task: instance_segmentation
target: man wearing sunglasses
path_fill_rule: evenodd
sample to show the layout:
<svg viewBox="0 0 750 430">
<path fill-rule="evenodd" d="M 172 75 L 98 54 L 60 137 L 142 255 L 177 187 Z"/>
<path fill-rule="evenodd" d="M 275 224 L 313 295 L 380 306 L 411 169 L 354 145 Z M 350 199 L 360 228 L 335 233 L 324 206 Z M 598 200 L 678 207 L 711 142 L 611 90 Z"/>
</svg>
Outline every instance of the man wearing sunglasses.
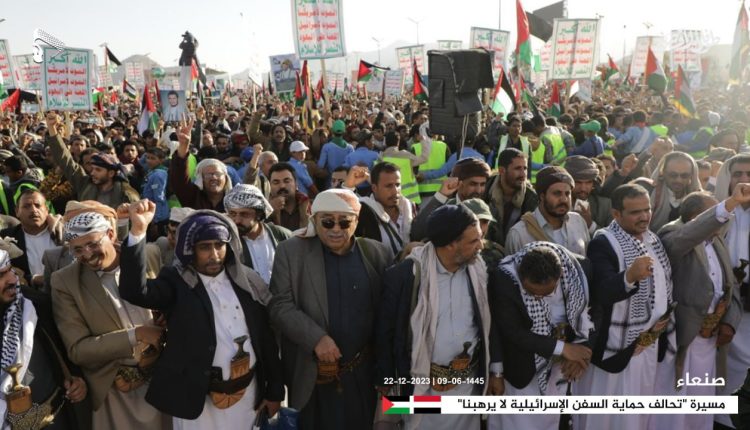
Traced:
<svg viewBox="0 0 750 430">
<path fill-rule="evenodd" d="M 312 216 L 306 229 L 298 231 L 297 235 L 279 244 L 276 251 L 271 282 L 272 298 L 268 306 L 272 324 L 280 330 L 282 357 L 290 407 L 300 410 L 299 428 L 335 430 L 372 428 L 375 409 L 373 335 L 376 323 L 375 317 L 381 291 L 381 276 L 393 257 L 386 246 L 374 240 L 354 237 L 361 205 L 355 193 L 344 189 L 331 189 L 317 195 L 312 206 Z"/>
<path fill-rule="evenodd" d="M 679 209 L 682 199 L 692 192 L 701 190 L 700 182 L 698 176 L 698 169 L 694 159 L 688 154 L 681 152 L 672 152 L 662 158 L 653 177 L 655 185 L 651 197 L 653 204 L 653 213 L 650 228 L 654 233 L 666 224 L 679 218 Z"/>
</svg>

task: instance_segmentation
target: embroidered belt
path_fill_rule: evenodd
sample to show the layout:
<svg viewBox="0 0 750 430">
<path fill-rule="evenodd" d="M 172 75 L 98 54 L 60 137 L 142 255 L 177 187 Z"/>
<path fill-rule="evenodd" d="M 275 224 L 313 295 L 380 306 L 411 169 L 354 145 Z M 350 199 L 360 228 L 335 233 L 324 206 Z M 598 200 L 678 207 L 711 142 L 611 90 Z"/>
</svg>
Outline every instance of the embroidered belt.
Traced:
<svg viewBox="0 0 750 430">
<path fill-rule="evenodd" d="M 366 346 L 363 350 L 356 354 L 350 361 L 342 363 L 338 362 L 318 362 L 317 364 L 318 370 L 316 384 L 328 384 L 337 381 L 338 385 L 337 389 L 340 393 L 342 389 L 340 382 L 341 375 L 352 371 L 360 365 L 364 360 L 370 356 L 372 352 L 370 346 Z"/>
<path fill-rule="evenodd" d="M 430 368 L 431 385 L 434 391 L 442 392 L 450 390 L 454 388 L 458 385 L 459 381 L 475 375 L 478 364 L 478 353 L 479 347 L 475 348 L 473 357 L 469 356 L 468 351 L 472 342 L 465 342 L 463 345 L 463 352 L 458 355 L 450 362 L 449 366 L 442 366 L 435 363 L 431 363 Z"/>
<path fill-rule="evenodd" d="M 718 324 L 727 311 L 728 303 L 729 298 L 725 296 L 720 299 L 715 308 L 714 312 L 705 316 L 702 322 L 701 329 L 699 333 L 702 338 L 710 338 L 714 333 Z"/>
<path fill-rule="evenodd" d="M 211 379 L 209 383 L 209 395 L 215 407 L 219 409 L 226 409 L 234 405 L 242 398 L 254 375 L 254 371 L 251 367 L 250 356 L 243 348 L 244 343 L 248 338 L 247 334 L 234 339 L 238 349 L 236 353 L 232 358 L 230 364 L 230 379 L 226 380 L 222 380 L 222 372 L 220 368 L 216 367 L 212 367 L 211 374 Z"/>
</svg>

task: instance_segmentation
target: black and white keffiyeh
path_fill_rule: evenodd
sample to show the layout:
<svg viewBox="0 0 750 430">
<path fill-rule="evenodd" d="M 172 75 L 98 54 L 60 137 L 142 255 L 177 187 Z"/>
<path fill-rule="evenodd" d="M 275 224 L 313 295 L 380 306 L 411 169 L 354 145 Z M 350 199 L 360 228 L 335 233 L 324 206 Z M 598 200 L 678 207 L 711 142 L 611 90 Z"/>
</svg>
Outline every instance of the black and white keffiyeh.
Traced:
<svg viewBox="0 0 750 430">
<path fill-rule="evenodd" d="M 110 221 L 100 213 L 91 211 L 92 212 L 83 212 L 75 216 L 65 223 L 65 228 L 64 241 L 68 242 L 84 235 L 95 232 L 105 232 L 112 228 L 111 220 Z"/>
<path fill-rule="evenodd" d="M 655 270 L 653 275 L 639 282 L 637 292 L 625 300 L 615 304 L 611 316 L 610 331 L 615 330 L 619 331 L 618 344 L 614 348 L 609 341 L 606 349 L 611 352 L 618 352 L 624 350 L 635 342 L 641 333 L 650 329 L 648 325 L 652 317 L 652 311 L 655 304 Z M 599 233 L 607 236 L 611 243 L 614 239 L 618 248 L 615 249 L 621 259 L 622 266 L 619 270 L 624 270 L 631 266 L 636 258 L 649 255 L 644 241 L 651 244 L 658 260 L 655 264 L 659 264 L 663 271 L 666 284 L 666 298 L 671 301 L 672 291 L 671 267 L 668 256 L 661 242 L 655 234 L 649 230 L 643 233 L 643 241 L 638 240 L 624 230 L 615 220 L 607 228 Z M 674 330 L 673 317 L 667 327 L 667 333 Z M 610 333 L 610 340 L 614 337 Z M 613 249 L 616 244 L 612 243 Z"/>
<path fill-rule="evenodd" d="M 555 252 L 560 260 L 562 268 L 562 275 L 558 284 L 562 291 L 565 304 L 565 311 L 568 323 L 573 330 L 577 339 L 588 339 L 590 333 L 594 328 L 587 311 L 588 307 L 588 286 L 586 277 L 581 266 L 573 254 L 561 245 L 548 242 L 533 242 L 526 245 L 516 253 L 503 259 L 499 264 L 499 269 L 511 277 L 519 290 L 525 306 L 532 321 L 531 331 L 535 334 L 542 336 L 551 336 L 554 328 L 551 318 L 550 308 L 546 300 L 536 298 L 527 292 L 523 287 L 517 273 L 517 268 L 525 255 L 530 251 L 541 248 L 548 248 Z M 552 361 L 535 353 L 535 361 L 537 381 L 542 395 L 546 392 L 547 387 L 552 368 Z"/>
<path fill-rule="evenodd" d="M 0 369 L 5 369 L 16 363 L 17 355 L 21 342 L 21 333 L 23 322 L 24 298 L 19 288 L 14 300 L 6 310 L 3 316 L 4 325 L 2 341 L 2 350 L 0 354 Z M 0 269 L 9 268 L 11 263 L 9 254 L 5 250 L 0 250 Z"/>
<path fill-rule="evenodd" d="M 225 209 L 240 209 L 247 208 L 262 212 L 268 217 L 273 213 L 273 209 L 268 201 L 263 194 L 260 189 L 252 185 L 246 184 L 237 184 L 224 196 L 224 203 Z"/>
</svg>

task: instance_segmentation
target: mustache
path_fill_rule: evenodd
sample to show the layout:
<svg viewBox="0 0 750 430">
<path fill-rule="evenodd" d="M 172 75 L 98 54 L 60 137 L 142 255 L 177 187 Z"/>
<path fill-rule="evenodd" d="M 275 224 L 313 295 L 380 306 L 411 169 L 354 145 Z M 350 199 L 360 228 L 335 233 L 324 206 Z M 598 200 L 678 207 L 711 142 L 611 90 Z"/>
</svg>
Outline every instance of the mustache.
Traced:
<svg viewBox="0 0 750 430">
<path fill-rule="evenodd" d="M 277 195 L 285 194 L 288 195 L 290 194 L 289 190 L 286 188 L 281 188 L 277 191 Z"/>
</svg>

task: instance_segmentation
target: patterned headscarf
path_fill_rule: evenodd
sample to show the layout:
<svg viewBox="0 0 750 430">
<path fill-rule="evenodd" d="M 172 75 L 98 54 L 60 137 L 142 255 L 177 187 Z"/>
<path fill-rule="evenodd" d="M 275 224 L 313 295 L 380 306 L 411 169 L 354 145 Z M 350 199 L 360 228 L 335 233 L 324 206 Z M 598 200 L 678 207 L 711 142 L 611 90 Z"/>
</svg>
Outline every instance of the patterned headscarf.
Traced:
<svg viewBox="0 0 750 430">
<path fill-rule="evenodd" d="M 65 228 L 64 241 L 69 242 L 82 236 L 96 232 L 105 232 L 112 228 L 111 224 L 102 214 L 95 212 L 84 212 L 75 216 L 65 223 Z"/>
<path fill-rule="evenodd" d="M 224 206 L 226 210 L 248 208 L 263 212 L 267 218 L 273 213 L 273 209 L 261 191 L 255 186 L 247 184 L 237 184 L 230 192 L 225 195 L 224 200 Z"/>
<path fill-rule="evenodd" d="M 329 189 L 318 194 L 313 203 L 311 209 L 311 214 L 307 227 L 299 230 L 295 231 L 295 235 L 303 237 L 312 237 L 316 236 L 314 220 L 314 215 L 320 212 L 337 212 L 350 214 L 359 216 L 361 205 L 357 197 L 352 191 L 345 189 Z"/>
<path fill-rule="evenodd" d="M 101 215 L 110 223 L 109 227 L 116 231 L 117 229 L 117 213 L 113 208 L 93 200 L 88 200 L 86 201 L 68 201 L 66 205 L 63 220 L 66 224 L 66 233 L 67 229 L 68 223 L 79 215 L 86 213 L 96 213 Z M 94 231 L 92 229 L 89 233 Z M 64 240 L 68 240 L 66 237 Z"/>
<path fill-rule="evenodd" d="M 177 234 L 177 240 L 175 250 L 175 255 L 183 266 L 187 266 L 193 263 L 195 246 L 198 242 L 208 240 L 218 240 L 229 243 L 231 238 L 230 230 L 223 220 L 210 214 L 202 213 L 187 217 L 180 225 Z"/>
</svg>

